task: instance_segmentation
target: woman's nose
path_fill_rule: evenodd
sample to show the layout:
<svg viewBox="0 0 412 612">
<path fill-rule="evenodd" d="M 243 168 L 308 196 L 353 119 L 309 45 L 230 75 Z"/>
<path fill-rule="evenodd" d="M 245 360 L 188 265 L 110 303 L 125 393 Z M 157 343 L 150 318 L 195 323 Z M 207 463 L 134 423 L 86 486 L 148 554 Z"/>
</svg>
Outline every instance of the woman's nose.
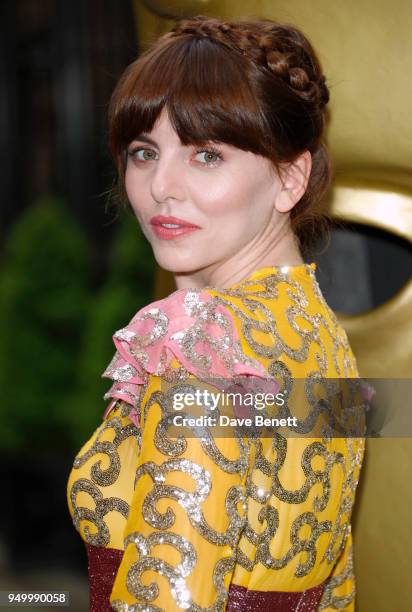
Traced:
<svg viewBox="0 0 412 612">
<path fill-rule="evenodd" d="M 163 158 L 162 160 L 158 160 L 152 177 L 151 186 L 152 196 L 156 202 L 163 202 L 169 198 L 178 199 L 182 199 L 184 195 L 184 173 L 182 164 L 171 158 Z"/>
</svg>

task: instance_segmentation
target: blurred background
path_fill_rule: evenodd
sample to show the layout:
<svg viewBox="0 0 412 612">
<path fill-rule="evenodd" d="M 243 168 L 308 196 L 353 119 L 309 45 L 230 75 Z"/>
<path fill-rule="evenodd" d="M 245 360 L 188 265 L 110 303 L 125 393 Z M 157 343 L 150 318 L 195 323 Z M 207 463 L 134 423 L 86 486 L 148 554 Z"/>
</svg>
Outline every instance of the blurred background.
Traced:
<svg viewBox="0 0 412 612">
<path fill-rule="evenodd" d="M 102 398 L 109 382 L 100 377 L 113 354 L 112 333 L 127 323 L 139 308 L 173 290 L 171 277 L 158 269 L 131 210 L 117 211 L 109 195 L 116 176 L 108 153 L 106 115 L 110 95 L 122 71 L 150 41 L 169 28 L 177 15 L 203 13 L 236 18 L 245 14 L 278 18 L 299 25 L 318 48 L 330 81 L 332 101 L 331 146 L 335 164 L 335 184 L 327 202 L 336 220 L 329 245 L 320 244 L 306 261 L 317 261 L 317 277 L 327 300 L 345 324 L 364 376 L 411 377 L 412 178 L 410 157 L 412 122 L 406 112 L 409 91 L 403 71 L 412 20 L 410 9 L 400 0 L 391 3 L 391 22 L 385 7 L 363 0 L 356 4 L 356 25 L 352 16 L 355 5 L 316 0 L 308 6 L 303 2 L 213 2 L 101 0 L 2 0 L 0 7 L 0 146 L 2 186 L 0 221 L 0 378 L 2 391 L 0 441 L 2 503 L 0 507 L 0 589 L 43 589 L 70 590 L 72 610 L 88 610 L 87 566 L 83 543 L 72 525 L 66 503 L 66 481 L 76 453 L 99 424 L 106 405 Z M 393 526 L 392 507 L 382 509 L 373 523 L 369 509 L 382 500 L 381 477 L 369 466 L 369 480 L 362 484 L 357 521 L 374 525 L 374 531 L 358 538 L 359 610 L 363 612 L 408 608 L 389 606 L 378 590 L 372 599 L 366 558 L 376 558 L 371 574 L 389 580 L 388 593 L 405 591 L 406 565 L 390 575 L 388 549 L 396 563 L 405 543 L 407 509 L 412 490 L 401 492 L 412 457 L 410 444 L 401 448 L 406 464 L 394 474 L 386 458 L 397 461 L 394 449 L 370 451 L 393 484 L 387 499 L 403 501 L 399 522 L 404 532 L 379 542 L 376 535 Z M 353 49 L 342 54 L 342 41 L 350 31 Z M 383 58 L 374 72 L 368 68 L 378 55 Z M 373 89 L 379 76 L 380 95 Z M 399 9 L 394 23 L 393 8 Z"/>
<path fill-rule="evenodd" d="M 1 1 L 0 125 L 2 182 L 0 232 L 0 375 L 2 394 L 0 437 L 2 503 L 0 511 L 0 589 L 51 588 L 71 590 L 72 610 L 88 610 L 87 569 L 82 541 L 72 525 L 65 498 L 65 485 L 75 454 L 98 425 L 105 407 L 102 397 L 109 383 L 100 376 L 113 354 L 112 333 L 129 321 L 134 312 L 153 299 L 154 260 L 132 213 L 115 211 L 108 194 L 115 176 L 106 141 L 106 113 L 110 95 L 121 72 L 138 54 L 132 2 L 40 0 Z"/>
</svg>

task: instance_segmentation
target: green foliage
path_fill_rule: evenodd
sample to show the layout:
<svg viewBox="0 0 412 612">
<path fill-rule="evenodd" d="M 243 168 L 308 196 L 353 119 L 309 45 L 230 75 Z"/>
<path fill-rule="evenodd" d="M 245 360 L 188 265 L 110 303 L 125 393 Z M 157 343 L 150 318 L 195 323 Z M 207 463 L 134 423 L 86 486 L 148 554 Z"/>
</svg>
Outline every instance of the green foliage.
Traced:
<svg viewBox="0 0 412 612">
<path fill-rule="evenodd" d="M 120 224 L 109 255 L 109 273 L 104 285 L 96 292 L 91 288 L 92 268 L 91 250 L 86 238 L 70 217 L 60 200 L 43 197 L 23 213 L 9 235 L 0 274 L 0 386 L 2 390 L 0 448 L 7 451 L 30 455 L 34 452 L 46 453 L 51 450 L 78 450 L 99 424 L 106 405 L 102 397 L 111 385 L 110 379 L 103 379 L 101 375 L 114 354 L 113 333 L 128 323 L 136 311 L 152 300 L 155 263 L 150 246 L 141 232 L 134 216 L 126 214 Z"/>
<path fill-rule="evenodd" d="M 79 339 L 89 306 L 88 271 L 89 254 L 86 240 L 69 216 L 58 199 L 42 198 L 24 212 L 10 233 L 0 274 L 0 383 L 2 391 L 2 427 L 0 431 L 0 445 L 4 449 L 31 453 L 51 446 L 58 448 L 68 440 L 62 426 L 61 406 L 75 379 Z"/>
</svg>

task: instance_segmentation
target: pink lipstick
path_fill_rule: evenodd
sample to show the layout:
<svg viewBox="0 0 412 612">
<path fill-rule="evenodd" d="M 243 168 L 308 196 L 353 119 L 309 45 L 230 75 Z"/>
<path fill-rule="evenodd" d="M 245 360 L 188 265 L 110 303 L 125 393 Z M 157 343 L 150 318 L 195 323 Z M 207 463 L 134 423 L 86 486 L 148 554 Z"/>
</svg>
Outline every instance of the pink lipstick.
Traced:
<svg viewBox="0 0 412 612">
<path fill-rule="evenodd" d="M 176 238 L 190 233 L 200 228 L 200 227 L 180 218 L 169 216 L 159 215 L 152 217 L 150 221 L 154 232 L 158 237 L 167 240 Z"/>
</svg>

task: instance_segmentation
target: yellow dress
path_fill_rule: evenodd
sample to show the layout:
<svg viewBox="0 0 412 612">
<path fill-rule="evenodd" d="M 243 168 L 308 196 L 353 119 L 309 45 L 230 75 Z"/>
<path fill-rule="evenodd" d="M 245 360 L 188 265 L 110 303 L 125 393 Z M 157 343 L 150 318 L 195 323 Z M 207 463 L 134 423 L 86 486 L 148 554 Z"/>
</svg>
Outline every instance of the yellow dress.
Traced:
<svg viewBox="0 0 412 612">
<path fill-rule="evenodd" d="M 106 601 L 102 601 L 103 586 L 95 589 L 92 610 L 206 611 L 293 610 L 354 610 L 355 590 L 352 551 L 351 514 L 364 453 L 364 438 L 360 435 L 339 436 L 328 433 L 324 414 L 317 409 L 329 382 L 359 380 L 356 362 L 345 333 L 324 299 L 315 277 L 316 263 L 300 265 L 262 268 L 231 288 L 182 289 L 141 309 L 126 327 L 113 334 L 116 353 L 103 375 L 114 381 L 104 399 L 112 400 L 101 424 L 76 456 L 67 487 L 68 505 L 74 524 L 89 550 L 98 551 L 101 567 L 106 567 Z M 206 425 L 195 433 L 168 434 L 167 424 L 176 413 L 170 394 L 199 386 L 206 377 L 276 380 L 298 418 L 300 435 L 291 435 L 287 427 L 258 436 L 218 435 L 216 427 Z M 116 565 L 105 564 L 103 552 L 117 555 Z M 91 584 L 100 571 L 89 566 Z M 265 415 L 276 416 L 277 408 L 265 407 Z M 356 406 L 358 419 L 362 406 Z"/>
</svg>

